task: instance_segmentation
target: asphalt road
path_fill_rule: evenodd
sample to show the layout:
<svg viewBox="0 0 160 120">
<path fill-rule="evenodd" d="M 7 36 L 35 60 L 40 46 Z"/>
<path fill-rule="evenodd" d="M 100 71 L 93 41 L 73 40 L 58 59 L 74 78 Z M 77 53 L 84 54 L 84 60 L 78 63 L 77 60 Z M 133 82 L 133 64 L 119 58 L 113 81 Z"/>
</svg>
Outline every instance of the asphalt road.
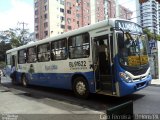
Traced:
<svg viewBox="0 0 160 120">
<path fill-rule="evenodd" d="M 159 93 L 160 89 L 160 86 L 150 86 L 146 88 L 131 95 L 126 96 L 121 98 L 111 97 L 109 96 L 92 94 L 89 99 L 85 100 L 81 99 L 75 97 L 72 91 L 50 88 L 35 86 L 30 86 L 29 88 L 25 88 L 19 85 L 13 85 L 11 84 L 9 79 L 3 78 L 2 81 L 2 85 L 15 95 L 24 98 L 22 99 L 32 100 L 36 102 L 34 103 L 42 103 L 49 106 L 53 108 L 58 108 L 62 110 L 68 111 L 72 111 L 73 115 L 75 113 L 82 113 L 84 116 L 87 112 L 92 111 L 91 114 L 93 115 L 85 116 L 77 117 L 75 116 L 68 119 L 73 119 L 78 120 L 79 118 L 82 119 L 90 119 L 87 117 L 91 117 L 91 116 L 95 119 L 97 119 L 97 118 L 93 116 L 94 111 L 98 111 L 102 113 L 105 113 L 106 109 L 107 109 L 125 102 L 132 100 L 133 102 L 133 111 L 135 115 L 148 114 L 160 114 L 160 97 Z M 65 114 L 62 118 L 67 118 Z"/>
</svg>

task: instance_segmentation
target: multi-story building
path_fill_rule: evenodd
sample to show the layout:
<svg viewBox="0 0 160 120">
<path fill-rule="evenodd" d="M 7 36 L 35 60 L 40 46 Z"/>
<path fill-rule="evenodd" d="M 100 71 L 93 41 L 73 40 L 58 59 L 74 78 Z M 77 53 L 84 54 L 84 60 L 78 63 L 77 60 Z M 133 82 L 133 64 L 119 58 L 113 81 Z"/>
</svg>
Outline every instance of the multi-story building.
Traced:
<svg viewBox="0 0 160 120">
<path fill-rule="evenodd" d="M 83 26 L 89 25 L 91 20 L 90 15 L 91 17 L 90 4 L 90 0 L 65 0 L 65 18 L 64 18 L 66 22 L 65 23 L 65 28 L 64 32 L 71 30 L 76 29 Z"/>
<path fill-rule="evenodd" d="M 35 33 L 36 39 L 41 40 L 41 39 L 63 33 L 68 31 L 71 30 L 101 21 L 105 19 L 112 18 L 116 17 L 116 5 L 114 0 L 34 0 L 34 7 L 35 17 L 34 15 L 35 23 L 34 25 L 35 29 Z M 127 19 L 131 18 L 132 12 L 122 6 L 119 6 L 120 16 L 118 17 L 122 18 Z"/>
<path fill-rule="evenodd" d="M 133 12 L 126 8 L 121 5 L 118 5 L 118 10 L 117 12 L 120 12 L 118 13 L 116 13 L 116 5 L 115 0 L 91 0 L 91 5 L 92 3 L 91 8 L 92 13 L 91 16 L 92 14 L 91 19 L 91 23 L 93 23 L 98 22 L 105 19 L 118 17 L 119 18 L 126 19 L 130 19 L 133 13 Z"/>
<path fill-rule="evenodd" d="M 137 8 L 137 20 L 140 25 L 142 25 L 143 28 L 147 28 L 151 30 L 152 33 L 160 34 L 160 23 L 159 25 L 160 19 L 160 5 L 157 1 L 156 3 L 156 0 L 149 0 L 143 3 L 139 3 L 139 1 L 137 1 L 137 6 L 136 4 Z"/>
<path fill-rule="evenodd" d="M 56 0 L 34 0 L 34 12 L 35 10 L 34 17 L 35 21 L 34 22 L 35 33 L 36 39 L 41 39 L 45 38 L 49 36 L 60 34 L 64 32 L 64 28 L 63 25 L 65 25 L 64 18 L 65 16 L 64 1 L 62 0 L 60 2 Z M 53 7 L 54 6 L 56 7 Z"/>
</svg>

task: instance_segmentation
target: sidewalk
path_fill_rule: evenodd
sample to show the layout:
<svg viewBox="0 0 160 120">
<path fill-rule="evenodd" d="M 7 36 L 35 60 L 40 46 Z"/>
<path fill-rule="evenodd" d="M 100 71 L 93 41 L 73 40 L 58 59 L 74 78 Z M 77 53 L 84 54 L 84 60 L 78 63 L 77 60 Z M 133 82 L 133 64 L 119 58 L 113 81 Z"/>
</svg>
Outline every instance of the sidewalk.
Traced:
<svg viewBox="0 0 160 120">
<path fill-rule="evenodd" d="M 97 110 L 93 110 L 89 108 L 75 104 L 63 101 L 45 97 L 40 98 L 36 98 L 28 97 L 23 96 L 23 93 L 27 93 L 25 92 L 20 90 L 16 92 L 16 91 L 8 89 L 9 88 L 2 86 L 4 85 L 0 85 L 0 120 L 45 120 L 81 120 L 85 119 L 100 120 L 100 116 L 101 114 L 103 115 L 105 113 Z"/>
<path fill-rule="evenodd" d="M 152 79 L 151 84 L 151 85 L 160 86 L 160 80 L 158 79 Z"/>
</svg>

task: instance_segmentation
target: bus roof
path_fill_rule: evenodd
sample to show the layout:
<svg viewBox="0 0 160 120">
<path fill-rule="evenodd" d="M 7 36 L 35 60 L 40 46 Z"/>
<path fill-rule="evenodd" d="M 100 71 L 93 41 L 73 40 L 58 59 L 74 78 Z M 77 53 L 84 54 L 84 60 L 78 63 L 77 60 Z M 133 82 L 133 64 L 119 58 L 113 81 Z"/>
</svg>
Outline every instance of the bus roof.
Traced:
<svg viewBox="0 0 160 120">
<path fill-rule="evenodd" d="M 23 49 L 37 45 L 52 41 L 60 39 L 67 38 L 67 37 L 82 33 L 83 33 L 99 28 L 103 27 L 108 25 L 111 26 L 115 27 L 115 22 L 116 20 L 120 20 L 129 21 L 129 20 L 120 19 L 112 18 L 113 19 L 109 19 L 101 21 L 97 23 L 82 27 L 68 32 L 64 33 L 60 35 L 55 36 L 41 40 L 28 44 L 15 48 L 11 49 L 5 52 L 8 53 L 13 52 L 18 50 Z"/>
</svg>

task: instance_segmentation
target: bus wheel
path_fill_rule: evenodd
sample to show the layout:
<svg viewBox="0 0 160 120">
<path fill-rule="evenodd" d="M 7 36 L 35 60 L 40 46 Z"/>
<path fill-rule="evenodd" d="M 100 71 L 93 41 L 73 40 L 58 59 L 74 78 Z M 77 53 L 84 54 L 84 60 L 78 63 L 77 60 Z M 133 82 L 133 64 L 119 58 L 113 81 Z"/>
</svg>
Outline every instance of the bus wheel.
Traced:
<svg viewBox="0 0 160 120">
<path fill-rule="evenodd" d="M 22 79 L 22 85 L 25 87 L 29 86 L 28 85 L 26 75 L 22 75 L 21 81 Z"/>
<path fill-rule="evenodd" d="M 73 90 L 76 96 L 80 98 L 88 98 L 89 94 L 89 90 L 88 85 L 86 81 L 83 77 L 78 77 L 74 79 L 73 86 Z"/>
</svg>

